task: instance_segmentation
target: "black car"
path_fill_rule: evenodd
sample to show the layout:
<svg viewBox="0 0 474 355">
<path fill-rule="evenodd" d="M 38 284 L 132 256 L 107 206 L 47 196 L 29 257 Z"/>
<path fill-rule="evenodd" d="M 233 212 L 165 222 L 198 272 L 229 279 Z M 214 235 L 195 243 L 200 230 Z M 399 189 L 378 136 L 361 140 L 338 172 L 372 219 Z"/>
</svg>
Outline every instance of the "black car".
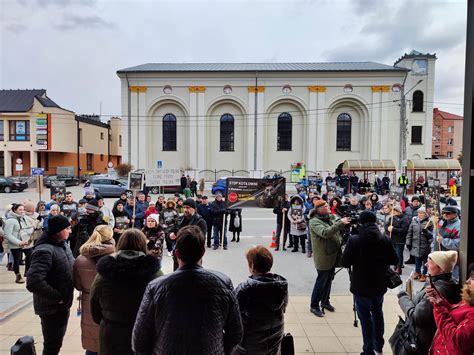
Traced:
<svg viewBox="0 0 474 355">
<path fill-rule="evenodd" d="M 28 186 L 27 182 L 23 182 L 19 180 L 10 178 L 8 177 L 0 177 L 0 191 L 2 191 L 8 193 L 13 192 L 11 191 L 16 191 L 20 192 L 26 189 Z"/>
<path fill-rule="evenodd" d="M 45 176 L 43 180 L 45 188 L 46 187 L 51 187 L 51 181 L 64 181 L 66 186 L 77 186 L 81 183 L 77 177 L 68 175 L 48 175 L 50 176 Z"/>
</svg>

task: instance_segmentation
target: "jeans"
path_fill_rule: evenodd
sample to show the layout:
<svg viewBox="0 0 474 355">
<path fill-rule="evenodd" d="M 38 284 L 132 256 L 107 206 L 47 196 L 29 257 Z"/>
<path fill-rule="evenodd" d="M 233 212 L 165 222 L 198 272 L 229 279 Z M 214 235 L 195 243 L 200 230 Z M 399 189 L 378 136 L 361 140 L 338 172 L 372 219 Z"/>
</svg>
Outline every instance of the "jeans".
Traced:
<svg viewBox="0 0 474 355">
<path fill-rule="evenodd" d="M 218 246 L 217 247 L 221 246 L 222 232 L 222 226 L 216 225 L 214 225 L 213 228 L 213 245 L 214 247 Z M 227 247 L 227 239 L 226 228 L 224 227 L 223 246 L 226 247 Z"/>
<path fill-rule="evenodd" d="M 371 297 L 365 297 L 354 295 L 357 314 L 360 320 L 363 338 L 363 350 L 362 354 L 374 354 L 374 350 L 377 352 L 382 352 L 384 341 L 383 337 L 384 333 L 384 320 L 382 306 L 384 297 L 383 295 Z"/>
<path fill-rule="evenodd" d="M 422 257 L 415 257 L 415 272 L 421 273 L 424 275 L 428 274 L 427 273 L 427 268 L 425 265 L 427 262 L 427 255 L 426 255 Z"/>
<path fill-rule="evenodd" d="M 404 244 L 394 243 L 393 244 L 394 248 L 398 258 L 398 262 L 396 266 L 400 268 L 403 264 L 403 260 Z"/>
<path fill-rule="evenodd" d="M 20 248 L 18 249 L 11 249 L 10 252 L 13 257 L 13 269 L 15 274 L 19 274 L 20 272 L 20 263 L 23 252 L 25 255 L 25 275 L 28 270 L 30 265 L 31 259 L 32 248 L 28 248 L 24 249 Z"/>
<path fill-rule="evenodd" d="M 329 305 L 330 293 L 331 287 L 334 276 L 335 269 L 334 267 L 329 270 L 317 270 L 317 274 L 318 273 L 311 297 L 311 303 L 310 308 L 320 309 L 320 305 Z"/>
<path fill-rule="evenodd" d="M 42 331 L 44 342 L 43 355 L 55 355 L 59 354 L 67 327 L 69 316 L 69 310 L 63 311 L 50 315 L 40 316 L 41 320 Z"/>
</svg>

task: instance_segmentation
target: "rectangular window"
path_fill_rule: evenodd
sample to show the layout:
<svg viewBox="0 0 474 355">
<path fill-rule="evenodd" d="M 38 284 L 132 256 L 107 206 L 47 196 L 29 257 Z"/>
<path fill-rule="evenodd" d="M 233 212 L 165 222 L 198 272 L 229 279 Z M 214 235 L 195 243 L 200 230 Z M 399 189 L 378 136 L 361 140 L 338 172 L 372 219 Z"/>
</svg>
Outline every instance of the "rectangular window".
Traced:
<svg viewBox="0 0 474 355">
<path fill-rule="evenodd" d="M 448 132 L 450 133 L 454 132 L 454 126 L 448 126 Z"/>
<path fill-rule="evenodd" d="M 88 153 L 87 152 L 86 157 L 87 170 L 91 171 L 92 169 L 93 171 L 93 154 Z"/>
<path fill-rule="evenodd" d="M 119 147 L 122 147 L 122 135 L 119 135 Z"/>
<path fill-rule="evenodd" d="M 79 142 L 78 142 L 80 147 L 82 147 L 83 138 L 82 137 L 82 128 L 79 128 Z"/>
<path fill-rule="evenodd" d="M 4 141 L 4 121 L 2 120 L 0 120 L 0 141 Z"/>
<path fill-rule="evenodd" d="M 451 138 L 449 138 L 447 144 L 449 145 L 453 145 L 453 139 Z"/>
<path fill-rule="evenodd" d="M 30 139 L 30 122 L 25 120 L 21 120 L 23 121 L 10 121 L 9 140 L 12 141 L 29 141 Z"/>
<path fill-rule="evenodd" d="M 102 132 L 100 132 L 100 139 L 103 140 L 104 140 L 104 133 Z"/>
<path fill-rule="evenodd" d="M 454 157 L 453 156 L 453 152 L 449 151 L 447 153 L 447 157 L 450 158 Z"/>
<path fill-rule="evenodd" d="M 422 126 L 412 126 L 411 139 L 411 144 L 422 144 Z"/>
</svg>

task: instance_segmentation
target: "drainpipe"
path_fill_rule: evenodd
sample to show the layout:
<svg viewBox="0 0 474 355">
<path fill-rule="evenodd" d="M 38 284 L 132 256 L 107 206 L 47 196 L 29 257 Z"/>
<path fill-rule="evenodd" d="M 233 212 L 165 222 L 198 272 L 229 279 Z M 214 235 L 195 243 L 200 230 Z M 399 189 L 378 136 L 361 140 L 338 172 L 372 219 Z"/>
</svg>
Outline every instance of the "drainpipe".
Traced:
<svg viewBox="0 0 474 355">
<path fill-rule="evenodd" d="M 127 142 L 128 148 L 128 164 L 131 164 L 131 116 L 131 98 L 130 87 L 128 77 L 126 72 L 125 75 L 127 81 L 128 101 L 128 130 L 127 134 L 128 138 L 128 144 Z"/>
</svg>

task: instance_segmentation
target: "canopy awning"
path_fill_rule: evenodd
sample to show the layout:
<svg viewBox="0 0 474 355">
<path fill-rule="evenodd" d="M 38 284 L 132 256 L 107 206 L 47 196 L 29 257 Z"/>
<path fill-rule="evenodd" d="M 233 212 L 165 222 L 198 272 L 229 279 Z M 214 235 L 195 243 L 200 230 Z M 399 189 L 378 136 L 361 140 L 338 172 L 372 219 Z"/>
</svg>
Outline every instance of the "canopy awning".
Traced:
<svg viewBox="0 0 474 355">
<path fill-rule="evenodd" d="M 457 170 L 461 170 L 461 165 L 457 159 L 430 159 L 426 160 L 420 159 L 418 160 L 407 160 L 407 170 L 430 171 L 444 171 Z"/>
<path fill-rule="evenodd" d="M 351 171 L 396 171 L 395 161 L 391 160 L 345 160 L 341 169 Z"/>
</svg>

